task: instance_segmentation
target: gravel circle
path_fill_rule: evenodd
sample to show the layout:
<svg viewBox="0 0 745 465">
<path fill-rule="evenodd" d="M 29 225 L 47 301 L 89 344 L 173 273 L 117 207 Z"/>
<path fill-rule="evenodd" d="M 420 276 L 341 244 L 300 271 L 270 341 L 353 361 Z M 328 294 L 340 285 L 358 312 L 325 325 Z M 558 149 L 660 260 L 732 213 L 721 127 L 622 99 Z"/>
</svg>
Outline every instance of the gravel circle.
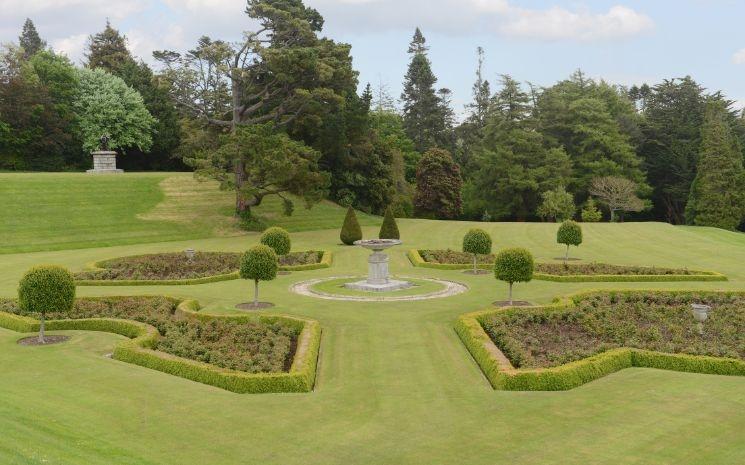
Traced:
<svg viewBox="0 0 745 465">
<path fill-rule="evenodd" d="M 356 276 L 333 276 L 335 277 L 317 278 L 296 283 L 290 286 L 290 291 L 298 294 L 327 300 L 350 301 L 375 302 L 414 301 L 442 298 L 460 294 L 467 291 L 468 287 L 461 283 L 453 281 L 435 278 L 405 277 L 397 277 L 397 279 L 416 279 L 434 282 L 445 286 L 445 288 L 437 291 L 419 295 L 393 296 L 377 296 L 341 295 L 322 292 L 311 289 L 312 286 L 325 281 L 350 278 L 356 278 Z M 361 280 L 365 277 L 359 277 Z"/>
</svg>

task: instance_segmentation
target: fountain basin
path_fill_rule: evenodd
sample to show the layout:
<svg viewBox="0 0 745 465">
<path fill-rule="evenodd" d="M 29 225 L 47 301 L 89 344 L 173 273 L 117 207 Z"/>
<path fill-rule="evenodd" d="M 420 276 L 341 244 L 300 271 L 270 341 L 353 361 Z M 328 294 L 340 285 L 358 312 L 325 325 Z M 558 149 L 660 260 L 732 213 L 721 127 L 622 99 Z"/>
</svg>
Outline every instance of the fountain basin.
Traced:
<svg viewBox="0 0 745 465">
<path fill-rule="evenodd" d="M 413 284 L 407 281 L 390 279 L 388 267 L 388 256 L 381 251 L 388 248 L 403 243 L 399 240 L 393 239 L 370 239 L 354 241 L 355 245 L 363 247 L 373 251 L 368 260 L 368 276 L 366 280 L 343 284 L 347 288 L 361 291 L 380 292 L 393 291 L 407 288 L 412 286 Z"/>
</svg>

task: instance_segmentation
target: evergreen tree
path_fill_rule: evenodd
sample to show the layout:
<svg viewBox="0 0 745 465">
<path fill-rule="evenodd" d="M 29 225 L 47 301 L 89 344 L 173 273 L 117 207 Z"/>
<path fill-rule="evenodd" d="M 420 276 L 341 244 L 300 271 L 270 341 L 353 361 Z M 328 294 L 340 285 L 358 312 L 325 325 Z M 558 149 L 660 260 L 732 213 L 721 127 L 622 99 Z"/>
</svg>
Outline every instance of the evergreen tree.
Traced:
<svg viewBox="0 0 745 465">
<path fill-rule="evenodd" d="M 385 213 L 379 234 L 379 239 L 400 239 L 400 233 L 394 216 L 391 207 L 387 207 Z"/>
<path fill-rule="evenodd" d="M 483 78 L 484 52 L 483 47 L 477 47 L 478 63 L 476 73 L 476 79 L 472 87 L 473 102 L 467 105 L 467 108 L 471 110 L 468 121 L 474 124 L 476 127 L 481 128 L 485 125 L 487 115 L 489 110 L 491 94 L 490 85 L 489 81 Z"/>
<path fill-rule="evenodd" d="M 127 39 L 111 26 L 110 22 L 107 20 L 104 30 L 96 34 L 89 36 L 88 43 L 88 51 L 85 55 L 87 60 L 87 67 L 93 69 L 98 68 L 102 68 L 114 74 L 128 64 L 134 61 L 134 60 L 127 47 Z"/>
<path fill-rule="evenodd" d="M 24 23 L 21 34 L 19 37 L 19 44 L 23 51 L 24 58 L 28 59 L 38 52 L 46 48 L 47 44 L 39 35 L 33 22 L 31 19 L 27 18 Z"/>
<path fill-rule="evenodd" d="M 461 195 L 462 181 L 459 167 L 448 151 L 440 149 L 430 149 L 421 158 L 417 167 L 416 178 L 416 190 L 414 198 L 415 215 L 422 217 L 446 219 L 452 219 L 458 217 L 462 210 Z"/>
<path fill-rule="evenodd" d="M 352 206 L 349 206 L 347 210 L 343 224 L 340 233 L 340 239 L 344 245 L 353 245 L 354 242 L 362 239 L 362 232 L 354 210 Z"/>
<path fill-rule="evenodd" d="M 702 139 L 696 176 L 691 187 L 690 198 L 686 207 L 686 220 L 691 224 L 703 226 L 712 226 L 730 230 L 734 230 L 742 221 L 745 214 L 745 173 L 738 142 L 734 136 L 728 122 L 727 110 L 721 102 L 711 102 L 707 106 L 702 129 Z"/>
<path fill-rule="evenodd" d="M 430 62 L 427 56 L 427 50 L 426 41 L 419 28 L 417 28 L 408 50 L 411 60 L 406 74 L 402 93 L 404 126 L 407 134 L 414 142 L 417 151 L 422 152 L 436 146 L 448 146 L 449 138 L 448 129 L 448 103 L 443 101 L 443 97 L 436 92 L 435 85 L 437 80 L 432 71 Z M 444 93 L 446 99 L 449 93 Z"/>
</svg>

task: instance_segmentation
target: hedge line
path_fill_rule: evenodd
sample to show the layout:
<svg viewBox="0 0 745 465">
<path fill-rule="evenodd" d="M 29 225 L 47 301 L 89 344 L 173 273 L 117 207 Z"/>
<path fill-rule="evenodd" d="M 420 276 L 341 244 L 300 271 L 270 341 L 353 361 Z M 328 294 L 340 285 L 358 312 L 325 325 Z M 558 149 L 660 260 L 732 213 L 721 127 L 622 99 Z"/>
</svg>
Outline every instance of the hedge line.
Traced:
<svg viewBox="0 0 745 465">
<path fill-rule="evenodd" d="M 454 324 L 456 332 L 494 389 L 501 390 L 530 391 L 545 391 L 568 390 L 623 369 L 631 367 L 642 367 L 708 374 L 745 376 L 745 361 L 737 359 L 683 354 L 672 354 L 632 348 L 620 348 L 611 350 L 580 360 L 555 367 L 536 369 L 517 369 L 501 366 L 499 360 L 491 353 L 497 348 L 484 330 L 482 324 L 485 319 L 496 312 L 513 311 L 551 312 L 565 310 L 583 297 L 598 291 L 586 291 L 560 299 L 554 304 L 543 307 L 520 309 L 490 309 L 461 315 Z M 649 291 L 629 290 L 631 291 L 612 291 L 618 294 Z M 654 291 L 659 292 L 684 294 L 691 291 Z"/>
<path fill-rule="evenodd" d="M 229 273 L 198 278 L 166 280 L 75 280 L 76 286 L 134 286 L 157 285 L 188 285 L 203 284 L 231 280 L 240 279 L 239 271 Z M 305 271 L 330 267 L 332 263 L 332 253 L 329 251 L 323 251 L 323 255 L 318 263 L 302 265 L 288 266 L 279 266 L 278 270 L 285 271 Z M 94 270 L 101 269 L 99 261 L 88 265 L 87 268 Z"/>
<path fill-rule="evenodd" d="M 657 282 L 710 281 L 725 281 L 729 278 L 720 273 L 711 271 L 696 271 L 697 274 L 685 275 L 554 275 L 542 273 L 533 273 L 533 279 L 540 280 L 558 282 Z M 461 270 L 472 269 L 473 264 L 450 264 L 426 262 L 422 257 L 418 249 L 410 249 L 407 255 L 413 266 L 420 267 L 448 270 Z M 476 268 L 492 270 L 493 265 L 480 263 Z"/>
<path fill-rule="evenodd" d="M 136 321 L 105 318 L 57 320 L 46 321 L 47 330 L 84 330 L 110 332 L 131 338 L 116 344 L 112 358 L 239 393 L 310 392 L 314 387 L 320 343 L 321 329 L 317 321 L 282 315 L 250 315 L 220 316 L 197 313 L 198 304 L 191 299 L 180 303 L 177 308 L 177 313 L 204 321 L 217 318 L 241 322 L 258 319 L 265 323 L 279 322 L 290 326 L 299 331 L 297 346 L 290 371 L 280 373 L 248 373 L 227 369 L 153 350 L 160 335 L 155 327 Z M 0 312 L 0 327 L 22 332 L 33 332 L 39 330 L 39 322 L 31 318 Z"/>
</svg>

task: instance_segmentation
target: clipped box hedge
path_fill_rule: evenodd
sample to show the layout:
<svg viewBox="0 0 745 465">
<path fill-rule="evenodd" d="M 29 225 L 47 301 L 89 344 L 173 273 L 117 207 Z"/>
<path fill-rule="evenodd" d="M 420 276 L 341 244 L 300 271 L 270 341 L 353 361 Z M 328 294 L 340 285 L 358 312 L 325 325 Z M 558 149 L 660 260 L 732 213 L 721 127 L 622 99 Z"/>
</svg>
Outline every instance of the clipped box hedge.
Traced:
<svg viewBox="0 0 745 465">
<path fill-rule="evenodd" d="M 635 367 L 653 368 L 695 373 L 740 376 L 745 376 L 745 361 L 739 359 L 694 355 L 665 353 L 633 348 L 619 348 L 606 351 L 580 360 L 549 368 L 516 369 L 499 357 L 500 352 L 482 326 L 485 319 L 498 312 L 515 311 L 549 312 L 562 310 L 574 305 L 585 296 L 599 291 L 595 290 L 574 294 L 558 300 L 553 304 L 541 307 L 489 309 L 465 314 L 460 316 L 455 323 L 454 329 L 494 389 L 520 391 L 549 391 L 568 390 L 626 368 Z M 642 291 L 638 290 L 620 291 L 613 290 L 617 294 L 636 292 L 686 293 L 691 291 Z"/>
<path fill-rule="evenodd" d="M 240 279 L 239 272 L 234 270 L 234 272 L 197 278 L 166 280 L 75 280 L 76 286 L 133 286 L 156 285 L 190 285 L 203 284 L 231 280 Z M 332 253 L 329 251 L 323 251 L 322 256 L 319 262 L 305 265 L 285 266 L 279 266 L 279 271 L 305 271 L 325 268 L 329 268 L 332 263 Z M 88 270 L 103 270 L 98 261 L 87 265 Z"/>
<path fill-rule="evenodd" d="M 656 275 L 597 275 L 555 275 L 535 272 L 532 279 L 557 282 L 676 282 L 695 281 L 699 282 L 720 281 L 728 281 L 727 277 L 720 273 L 712 271 L 695 271 L 696 274 L 684 275 L 680 274 Z M 465 270 L 474 268 L 472 263 L 454 264 L 428 262 L 423 259 L 418 249 L 410 249 L 407 254 L 412 266 L 436 269 L 449 270 Z M 492 270 L 494 265 L 479 263 L 476 268 Z"/>
<path fill-rule="evenodd" d="M 237 322 L 258 320 L 267 323 L 280 322 L 300 331 L 292 364 L 289 372 L 273 373 L 248 373 L 223 368 L 157 351 L 152 349 L 160 336 L 156 328 L 147 324 L 130 320 L 103 318 L 52 320 L 46 322 L 47 330 L 80 330 L 110 332 L 130 338 L 117 344 L 113 352 L 113 358 L 238 393 L 309 392 L 314 388 L 320 343 L 321 331 L 319 323 L 313 320 L 284 315 L 213 315 L 198 313 L 198 302 L 186 299 L 179 304 L 176 311 L 184 316 L 205 321 L 212 319 L 229 319 Z M 38 331 L 40 322 L 32 318 L 0 311 L 0 327 L 26 333 Z"/>
</svg>

